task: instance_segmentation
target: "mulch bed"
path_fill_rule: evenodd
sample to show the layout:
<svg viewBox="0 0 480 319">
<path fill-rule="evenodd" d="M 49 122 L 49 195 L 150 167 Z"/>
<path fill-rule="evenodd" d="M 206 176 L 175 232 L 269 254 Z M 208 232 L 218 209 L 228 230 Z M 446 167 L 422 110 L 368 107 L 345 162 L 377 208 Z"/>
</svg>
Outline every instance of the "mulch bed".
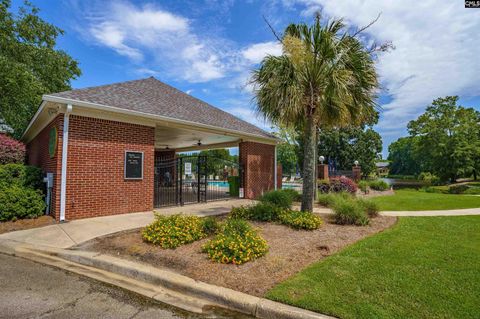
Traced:
<svg viewBox="0 0 480 319">
<path fill-rule="evenodd" d="M 44 215 L 34 219 L 20 219 L 16 221 L 0 222 L 0 234 L 9 232 L 13 231 L 22 230 L 40 227 L 55 224 L 55 220 L 53 217 Z"/>
<path fill-rule="evenodd" d="M 229 288 L 257 296 L 263 296 L 270 288 L 298 272 L 310 264 L 322 259 L 338 251 L 344 247 L 365 237 L 382 231 L 396 223 L 396 217 L 379 216 L 371 220 L 371 224 L 365 227 L 353 226 L 344 226 L 333 224 L 331 215 L 320 215 L 325 222 L 320 229 L 313 231 L 298 231 L 279 224 L 252 222 L 255 227 L 259 229 L 261 236 L 266 239 L 270 248 L 266 256 L 239 266 L 214 263 L 208 259 L 206 254 L 201 252 L 201 247 L 207 239 L 201 240 L 178 248 L 174 250 L 165 250 L 142 241 L 139 229 L 114 234 L 92 240 L 75 248 L 103 253 L 150 264 L 155 266 L 169 269 L 200 281 Z"/>
</svg>

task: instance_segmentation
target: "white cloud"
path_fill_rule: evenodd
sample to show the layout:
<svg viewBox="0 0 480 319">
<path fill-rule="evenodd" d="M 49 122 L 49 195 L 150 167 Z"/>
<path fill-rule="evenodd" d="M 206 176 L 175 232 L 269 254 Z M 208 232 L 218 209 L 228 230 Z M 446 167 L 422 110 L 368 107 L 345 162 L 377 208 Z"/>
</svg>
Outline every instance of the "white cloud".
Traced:
<svg viewBox="0 0 480 319">
<path fill-rule="evenodd" d="M 464 9 L 463 2 L 456 1 L 412 0 L 399 1 L 395 0 L 354 0 L 348 1 L 305 0 L 299 1 L 305 5 L 305 12 L 312 12 L 321 7 L 327 16 L 345 17 L 350 25 L 365 26 L 381 12 L 380 20 L 367 30 L 367 34 L 380 42 L 392 41 L 396 49 L 381 56 L 377 65 L 382 84 L 393 99 L 383 106 L 384 111 L 378 126 L 385 136 L 398 132 L 400 128 L 404 128 L 408 121 L 419 115 L 434 98 L 449 95 L 473 96 L 480 95 L 480 63 L 478 63 L 480 54 L 480 10 Z"/>
<path fill-rule="evenodd" d="M 118 54 L 126 56 L 136 63 L 143 63 L 142 68 L 149 64 L 172 76 L 192 82 L 202 82 L 220 78 L 225 75 L 225 67 L 219 56 L 223 53 L 210 44 L 208 39 L 202 39 L 193 32 L 190 21 L 186 18 L 169 12 L 150 4 L 139 7 L 127 2 L 114 2 L 103 10 L 105 14 L 89 19 L 88 30 L 92 39 L 98 44 L 115 50 Z"/>
<path fill-rule="evenodd" d="M 243 57 L 252 63 L 260 63 L 266 55 L 272 55 L 277 56 L 282 54 L 282 47 L 280 43 L 271 41 L 273 42 L 267 42 L 254 44 L 246 48 L 242 52 Z"/>
</svg>

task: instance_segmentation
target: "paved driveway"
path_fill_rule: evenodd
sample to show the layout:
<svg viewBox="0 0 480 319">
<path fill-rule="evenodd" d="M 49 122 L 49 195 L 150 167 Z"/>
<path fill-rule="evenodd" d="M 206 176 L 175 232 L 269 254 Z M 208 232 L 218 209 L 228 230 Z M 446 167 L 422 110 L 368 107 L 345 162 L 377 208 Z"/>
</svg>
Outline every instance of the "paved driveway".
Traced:
<svg viewBox="0 0 480 319">
<path fill-rule="evenodd" d="M 159 304 L 118 288 L 108 286 L 98 282 L 20 258 L 0 254 L 0 318 L 67 318 L 71 319 L 78 318 L 167 318 L 201 318 L 196 316 L 178 313 Z"/>
</svg>

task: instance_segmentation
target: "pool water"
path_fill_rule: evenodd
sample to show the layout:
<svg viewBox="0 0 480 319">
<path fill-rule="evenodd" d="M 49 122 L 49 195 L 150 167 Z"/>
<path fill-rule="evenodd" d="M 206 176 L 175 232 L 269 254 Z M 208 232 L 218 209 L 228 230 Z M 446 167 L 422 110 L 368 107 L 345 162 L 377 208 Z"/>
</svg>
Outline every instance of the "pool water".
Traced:
<svg viewBox="0 0 480 319">
<path fill-rule="evenodd" d="M 219 187 L 229 187 L 229 183 L 226 181 L 208 181 L 208 184 L 211 185 Z"/>
</svg>

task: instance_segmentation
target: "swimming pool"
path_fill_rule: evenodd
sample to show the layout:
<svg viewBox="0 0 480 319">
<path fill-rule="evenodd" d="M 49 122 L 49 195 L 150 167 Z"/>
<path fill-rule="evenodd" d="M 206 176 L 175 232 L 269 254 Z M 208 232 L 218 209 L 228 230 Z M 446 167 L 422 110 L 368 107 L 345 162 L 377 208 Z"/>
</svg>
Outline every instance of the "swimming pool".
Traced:
<svg viewBox="0 0 480 319">
<path fill-rule="evenodd" d="M 229 183 L 226 181 L 208 181 L 208 184 L 211 185 L 219 187 L 229 187 Z"/>
</svg>

